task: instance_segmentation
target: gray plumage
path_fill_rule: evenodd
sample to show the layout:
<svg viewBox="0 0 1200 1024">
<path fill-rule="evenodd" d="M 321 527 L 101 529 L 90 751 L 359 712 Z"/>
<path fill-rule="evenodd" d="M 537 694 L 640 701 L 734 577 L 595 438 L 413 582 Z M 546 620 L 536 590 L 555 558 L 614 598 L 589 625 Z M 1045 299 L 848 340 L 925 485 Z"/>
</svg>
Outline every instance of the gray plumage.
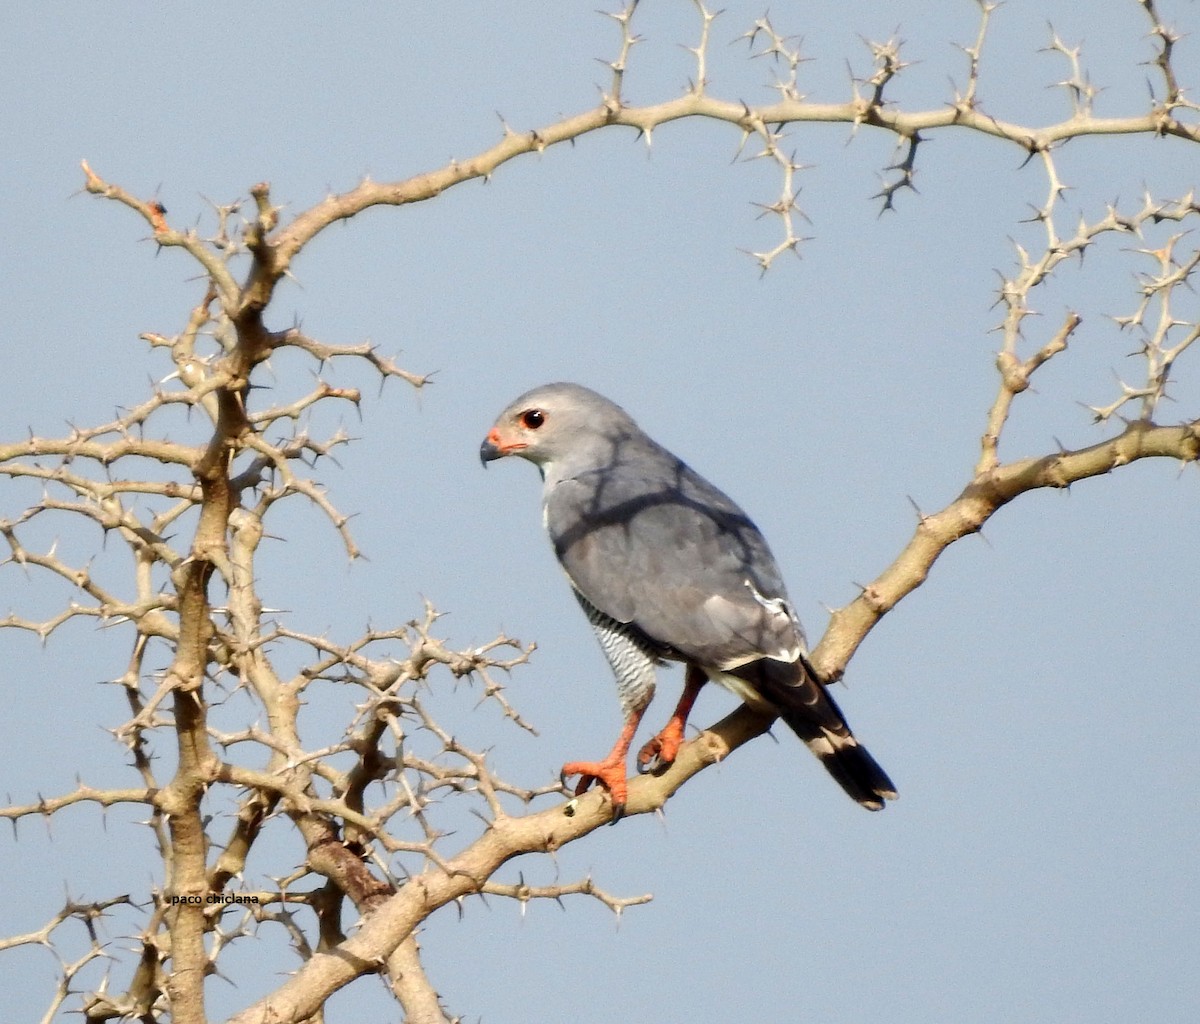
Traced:
<svg viewBox="0 0 1200 1024">
<path fill-rule="evenodd" d="M 783 717 L 852 797 L 873 810 L 896 793 L 885 773 L 853 737 L 841 713 L 807 662 L 804 634 L 787 595 L 779 569 L 760 531 L 736 503 L 641 431 L 622 408 L 578 384 L 559 383 L 536 388 L 514 401 L 500 416 L 480 451 L 484 462 L 513 453 L 537 464 L 543 476 L 544 521 L 555 551 L 617 677 L 619 697 L 634 728 L 654 692 L 654 665 L 664 659 L 682 661 L 728 688 L 759 711 Z"/>
</svg>

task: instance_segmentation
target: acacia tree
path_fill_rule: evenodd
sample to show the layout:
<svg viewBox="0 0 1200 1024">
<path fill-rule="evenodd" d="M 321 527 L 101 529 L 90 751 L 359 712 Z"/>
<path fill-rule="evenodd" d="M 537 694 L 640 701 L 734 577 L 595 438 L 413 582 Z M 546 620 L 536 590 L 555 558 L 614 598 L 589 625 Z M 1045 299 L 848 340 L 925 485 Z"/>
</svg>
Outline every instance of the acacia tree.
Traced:
<svg viewBox="0 0 1200 1024">
<path fill-rule="evenodd" d="M 638 2 L 612 13 L 620 37 L 599 104 L 534 130 L 512 131 L 477 155 L 398 182 L 364 182 L 285 219 L 265 182 L 250 187 L 249 200 L 217 207 L 207 232 L 175 224 L 158 200 L 139 196 L 83 162 L 83 189 L 140 217 L 159 249 L 180 251 L 200 272 L 197 301 L 173 335 L 145 332 L 147 346 L 168 351 L 175 371 L 109 422 L 0 444 L 0 470 L 8 479 L 40 482 L 41 499 L 0 521 L 9 552 L 4 568 L 57 577 L 74 592 L 59 612 L 41 618 L 13 611 L 0 624 L 51 641 L 62 624 L 89 617 L 127 633 L 129 658 L 114 680 L 128 701 L 128 719 L 113 733 L 136 775 L 125 788 L 92 788 L 16 801 L 0 811 L 9 820 L 54 817 L 73 805 L 142 807 L 163 865 L 155 886 L 136 894 L 67 904 L 41 930 L 0 940 L 0 949 L 47 944 L 67 921 L 84 922 L 94 938 L 88 953 L 63 967 L 44 1019 L 75 1008 L 88 1019 L 206 1021 L 205 987 L 236 939 L 273 923 L 300 957 L 295 974 L 233 1018 L 237 1022 L 315 1020 L 331 994 L 367 975 L 382 973 L 409 1021 L 451 1020 L 421 962 L 415 933 L 430 915 L 473 894 L 527 901 L 589 895 L 618 912 L 649 897 L 615 897 L 587 879 L 545 886 L 497 881 L 497 871 L 513 858 L 547 856 L 609 822 L 612 808 L 602 791 L 571 799 L 556 786 L 531 787 L 500 777 L 485 752 L 460 738 L 432 711 L 426 694 L 464 677 L 518 727 L 529 727 L 505 696 L 501 676 L 527 661 L 533 649 L 503 635 L 482 646 L 455 651 L 436 635 L 437 613 L 347 640 L 330 640 L 264 604 L 258 552 L 283 506 L 303 501 L 321 510 L 352 561 L 360 555 L 346 514 L 324 488 L 317 471 L 351 438 L 341 432 L 315 437 L 305 427 L 315 409 L 365 401 L 359 391 L 326 382 L 326 368 L 354 360 L 416 389 L 427 382 L 372 346 L 336 344 L 269 324 L 272 301 L 295 260 L 323 231 L 371 207 L 420 203 L 513 161 L 595 132 L 634 129 L 647 141 L 667 122 L 697 118 L 737 134 L 744 153 L 776 165 L 780 192 L 762 207 L 780 226 L 776 244 L 752 255 L 764 271 L 802 245 L 796 162 L 788 142 L 813 122 L 837 123 L 893 135 L 900 153 L 877 198 L 886 210 L 914 183 L 922 142 L 954 128 L 998 139 L 1043 168 L 1045 196 L 1032 212 L 1041 242 L 1022 248 L 1001 283 L 997 381 L 973 470 L 945 508 L 924 514 L 893 562 L 848 605 L 834 611 L 811 660 L 828 681 L 836 680 L 882 616 L 925 581 L 937 557 L 1018 496 L 1113 472 L 1143 458 L 1200 459 L 1200 420 L 1195 409 L 1164 422 L 1160 412 L 1181 357 L 1200 334 L 1200 322 L 1179 310 L 1200 258 L 1186 233 L 1200 214 L 1192 194 L 1091 209 L 1070 229 L 1055 156 L 1065 144 L 1085 136 L 1137 134 L 1200 142 L 1200 120 L 1176 73 L 1174 33 L 1149 0 L 1141 0 L 1153 46 L 1153 86 L 1144 111 L 1099 118 L 1080 53 L 1052 34 L 1049 46 L 1063 60 L 1070 117 L 1045 125 L 991 117 L 980 99 L 981 68 L 996 3 L 980 2 L 978 35 L 964 47 L 963 81 L 934 109 L 910 109 L 889 99 L 907 65 L 898 42 L 869 43 L 871 64 L 839 102 L 815 103 L 801 94 L 802 51 L 765 16 L 746 28 L 743 38 L 772 71 L 778 100 L 761 106 L 718 95 L 707 76 L 716 13 L 696 2 L 695 74 L 683 95 L 648 106 L 627 104 L 623 90 L 636 53 Z M 1048 329 L 1029 326 L 1039 288 L 1093 247 L 1133 241 L 1141 277 L 1120 326 L 1136 341 L 1143 373 L 1091 411 L 1109 430 L 1098 444 L 1004 462 L 999 447 L 1010 411 L 1045 363 L 1062 357 L 1083 316 L 1072 311 Z M 689 742 L 669 770 L 631 781 L 627 815 L 655 812 L 687 781 L 767 730 L 770 722 L 742 707 Z M 323 687 L 355 687 L 360 700 L 335 743 L 314 743 L 301 722 L 302 703 Z M 249 859 L 269 822 L 286 821 L 303 843 L 305 861 L 258 872 L 275 883 L 252 890 L 244 884 Z M 137 914 L 136 949 L 90 988 L 80 982 L 95 960 L 114 955 L 92 929 L 96 918 Z M 85 564 L 25 542 L 30 525 L 50 517 L 106 544 Z M 254 385 L 288 352 L 317 378 L 293 372 L 264 400 Z M 202 427 L 189 442 L 171 437 L 172 413 L 184 407 Z M 483 823 L 465 840 L 447 829 L 465 810 Z M 176 750 L 166 772 L 150 753 L 162 736 Z M 242 720 L 231 730 L 213 709 L 228 700 Z"/>
</svg>

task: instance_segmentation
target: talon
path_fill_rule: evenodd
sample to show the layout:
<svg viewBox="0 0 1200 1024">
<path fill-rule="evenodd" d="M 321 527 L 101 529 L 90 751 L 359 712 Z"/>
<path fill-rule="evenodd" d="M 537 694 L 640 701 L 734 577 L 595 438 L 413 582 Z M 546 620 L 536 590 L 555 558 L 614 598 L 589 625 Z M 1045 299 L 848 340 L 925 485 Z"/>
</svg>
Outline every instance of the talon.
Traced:
<svg viewBox="0 0 1200 1024">
<path fill-rule="evenodd" d="M 572 793 L 576 797 L 582 796 L 596 780 L 596 775 L 578 770 L 577 765 L 567 764 L 560 772 L 559 777 L 562 788 Z M 579 780 L 572 789 L 568 778 L 573 775 L 580 775 Z"/>
<path fill-rule="evenodd" d="M 641 749 L 636 759 L 636 766 L 639 774 L 660 774 L 667 769 L 674 760 L 673 755 L 669 760 L 664 754 L 663 734 L 659 734 L 646 743 Z"/>
<path fill-rule="evenodd" d="M 624 813 L 627 791 L 623 754 L 620 760 L 609 759 L 599 762 L 571 762 L 564 765 L 560 778 L 577 775 L 581 778 L 575 788 L 575 796 L 582 796 L 593 783 L 599 782 L 609 793 L 615 810 L 619 808 L 615 821 Z"/>
<path fill-rule="evenodd" d="M 704 672 L 690 664 L 685 679 L 685 687 L 674 712 L 662 730 L 643 746 L 637 756 L 637 766 L 640 773 L 662 774 L 675 762 L 682 744 L 687 720 L 696 698 L 706 680 Z"/>
<path fill-rule="evenodd" d="M 581 777 L 575 791 L 577 797 L 583 795 L 593 782 L 598 782 L 608 791 L 612 805 L 612 817 L 610 823 L 615 823 L 625 815 L 627 794 L 626 759 L 630 744 L 644 711 L 644 706 L 630 713 L 619 737 L 608 755 L 602 761 L 586 761 L 568 762 L 562 766 L 560 776 L 565 787 L 567 777 L 577 775 Z"/>
<path fill-rule="evenodd" d="M 644 774 L 660 774 L 668 769 L 675 760 L 682 741 L 682 727 L 670 721 L 665 728 L 642 747 L 637 757 L 638 772 Z"/>
<path fill-rule="evenodd" d="M 647 742 L 640 750 L 636 759 L 638 773 L 645 774 L 653 772 L 661 752 L 661 733 Z"/>
</svg>

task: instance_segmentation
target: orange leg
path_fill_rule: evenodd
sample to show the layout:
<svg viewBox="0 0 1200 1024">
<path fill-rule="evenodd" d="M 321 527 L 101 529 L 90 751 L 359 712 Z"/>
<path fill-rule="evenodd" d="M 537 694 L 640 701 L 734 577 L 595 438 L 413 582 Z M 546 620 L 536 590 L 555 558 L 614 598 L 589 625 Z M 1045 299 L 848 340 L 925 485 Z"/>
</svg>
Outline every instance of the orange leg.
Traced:
<svg viewBox="0 0 1200 1024">
<path fill-rule="evenodd" d="M 682 742 L 687 720 L 696 699 L 707 678 L 704 672 L 691 664 L 686 669 L 684 690 L 673 714 L 662 730 L 642 747 L 638 755 L 638 771 L 647 773 L 655 768 L 669 766 L 675 759 Z"/>
<path fill-rule="evenodd" d="M 629 715 L 621 733 L 611 751 L 601 762 L 570 762 L 564 765 L 560 773 L 565 787 L 567 776 L 576 775 L 582 776 L 574 789 L 576 796 L 582 795 L 596 780 L 608 790 L 613 804 L 613 817 L 611 823 L 615 824 L 623 815 L 627 798 L 626 759 L 629 748 L 645 710 L 644 708 Z"/>
</svg>

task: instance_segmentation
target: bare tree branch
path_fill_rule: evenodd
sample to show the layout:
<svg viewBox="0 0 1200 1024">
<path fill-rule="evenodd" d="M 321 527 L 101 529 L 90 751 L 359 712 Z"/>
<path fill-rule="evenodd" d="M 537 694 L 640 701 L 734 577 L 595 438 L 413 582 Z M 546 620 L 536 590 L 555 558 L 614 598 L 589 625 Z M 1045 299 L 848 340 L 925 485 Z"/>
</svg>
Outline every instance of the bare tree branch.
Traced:
<svg viewBox="0 0 1200 1024">
<path fill-rule="evenodd" d="M 533 733 L 508 697 L 502 679 L 528 662 L 535 649 L 505 635 L 459 650 L 435 633 L 439 613 L 429 604 L 409 623 L 365 630 L 349 640 L 311 633 L 288 612 L 264 607 L 259 549 L 283 499 L 317 509 L 351 562 L 361 554 L 347 515 L 333 501 L 317 469 L 352 440 L 343 428 L 322 432 L 316 412 L 362 406 L 363 392 L 324 380 L 333 365 L 355 364 L 383 384 L 394 377 L 421 389 L 430 375 L 406 369 L 369 342 L 325 342 L 294 328 L 270 331 L 263 318 L 294 261 L 322 231 L 371 207 L 420 203 L 526 155 L 622 126 L 650 142 L 657 127 L 691 118 L 731 126 L 747 159 L 762 160 L 778 174 L 779 190 L 757 209 L 778 220 L 778 241 L 751 254 L 763 271 L 802 244 L 797 132 L 814 123 L 880 130 L 894 138 L 899 158 L 883 172 L 882 210 L 914 184 L 923 141 L 956 128 L 1014 146 L 1044 177 L 1046 190 L 1015 246 L 1015 265 L 1001 276 L 997 391 L 983 419 L 979 456 L 953 501 L 921 518 L 898 556 L 851 603 L 834 612 L 812 662 L 828 681 L 837 679 L 880 618 L 926 580 L 940 555 L 1023 494 L 1110 474 L 1145 458 L 1200 460 L 1200 422 L 1195 409 L 1169 424 L 1160 414 L 1200 329 L 1184 300 L 1200 264 L 1190 233 L 1200 210 L 1193 194 L 1069 213 L 1056 157 L 1071 140 L 1120 135 L 1166 136 L 1181 144 L 1200 142 L 1200 106 L 1188 99 L 1174 60 L 1178 34 L 1163 23 L 1153 0 L 1138 0 L 1149 21 L 1157 92 L 1143 109 L 1116 118 L 1095 115 L 1096 93 L 1081 51 L 1052 31 L 1047 49 L 1058 67 L 1071 116 L 1049 123 L 999 120 L 983 110 L 987 39 L 998 4 L 980 0 L 978 31 L 964 50 L 967 77 L 943 106 L 914 110 L 892 101 L 898 79 L 911 73 L 901 40 L 867 41 L 870 69 L 850 75 L 849 92 L 836 102 L 811 102 L 801 88 L 801 46 L 764 16 L 742 35 L 778 98 L 764 105 L 721 97 L 712 49 L 718 14 L 696 0 L 691 79 L 682 96 L 640 106 L 628 102 L 639 3 L 632 0 L 611 16 L 621 34 L 598 105 L 531 131 L 512 131 L 476 154 L 400 181 L 361 183 L 282 222 L 266 181 L 250 186 L 248 198 L 212 205 L 213 233 L 176 230 L 158 199 L 142 199 L 83 164 L 85 191 L 129 209 L 147 223 L 155 245 L 184 253 L 201 272 L 201 293 L 176 334 L 145 331 L 141 340 L 170 354 L 173 371 L 105 423 L 0 444 L 0 472 L 24 497 L 0 524 L 8 551 L 0 567 L 68 591 L 51 614 L 9 611 L 0 624 L 49 641 L 63 624 L 86 618 L 121 631 L 130 652 L 114 682 L 126 698 L 113 734 L 140 783 L 11 802 L 0 818 L 47 820 L 76 804 L 145 806 L 163 872 L 140 903 L 127 894 L 89 903 L 72 901 L 38 930 L 0 940 L 0 950 L 44 945 L 60 959 L 46 1021 L 70 1002 L 90 1020 L 206 1022 L 205 983 L 238 940 L 276 925 L 299 961 L 293 976 L 232 1019 L 240 1023 L 320 1020 L 328 996 L 363 975 L 382 973 L 410 1023 L 452 1021 L 422 963 L 416 935 L 431 913 L 475 895 L 529 901 L 587 895 L 618 915 L 651 897 L 614 895 L 588 879 L 543 885 L 497 880 L 498 869 L 520 857 L 550 856 L 611 820 L 612 806 L 603 791 L 565 800 L 559 785 L 530 786 L 501 775 L 491 754 L 444 721 L 438 704 L 448 690 Z M 1098 329 L 1090 315 L 1066 310 L 1045 335 L 1032 329 L 1038 289 L 1113 237 L 1139 240 L 1132 310 L 1115 327 L 1137 338 L 1137 373 L 1088 406 L 1107 436 L 1092 445 L 1009 458 L 1006 433 L 1036 372 Z M 684 783 L 770 728 L 770 721 L 742 707 L 687 743 L 668 770 L 630 781 L 627 815 L 657 812 Z M 253 888 L 244 875 L 274 822 L 299 837 L 304 858 Z M 350 696 L 344 721 L 317 740 L 301 715 L 305 702 L 326 691 Z M 66 523 L 72 537 L 100 537 L 83 562 L 36 538 L 46 523 Z M 123 959 L 97 936 L 98 920 L 136 918 L 133 956 Z M 269 392 L 256 388 L 270 359 L 285 350 L 308 370 Z M 72 962 L 58 954 L 60 927 L 81 922 L 90 945 Z M 109 957 L 127 975 L 117 987 L 113 966 L 90 994 L 75 989 L 90 964 Z M 152 745 L 169 736 L 175 756 L 157 777 Z M 182 409 L 189 413 L 187 442 L 171 439 Z M 1112 435 L 1114 418 L 1134 409 L 1137 416 Z M 1163 242 L 1164 223 L 1182 227 Z"/>
</svg>

